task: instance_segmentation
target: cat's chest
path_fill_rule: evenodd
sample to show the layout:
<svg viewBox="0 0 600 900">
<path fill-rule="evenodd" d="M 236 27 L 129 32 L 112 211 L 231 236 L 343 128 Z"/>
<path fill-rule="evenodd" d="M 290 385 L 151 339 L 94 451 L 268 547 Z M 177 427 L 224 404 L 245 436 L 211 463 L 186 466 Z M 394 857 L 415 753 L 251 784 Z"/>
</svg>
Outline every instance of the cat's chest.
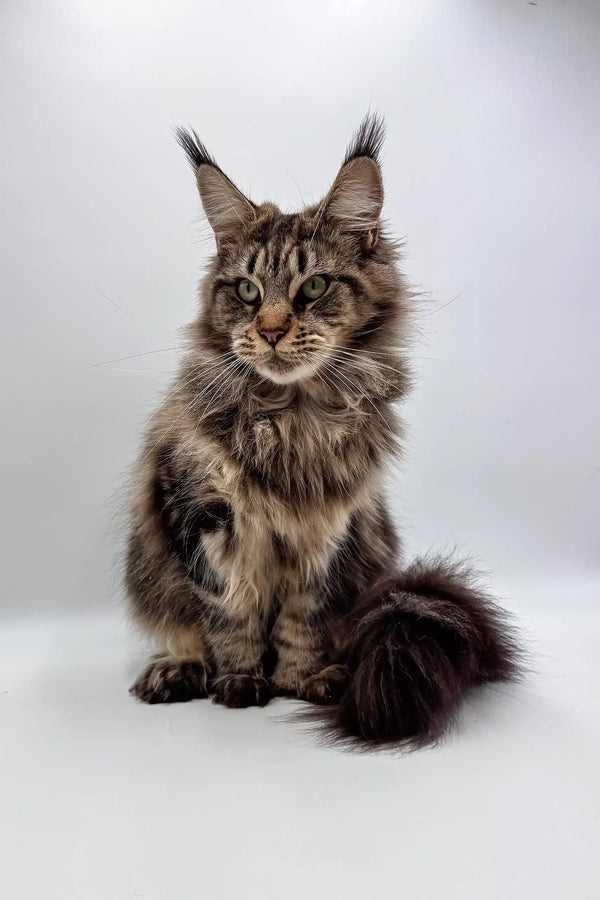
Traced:
<svg viewBox="0 0 600 900">
<path fill-rule="evenodd" d="M 213 481 L 214 489 L 226 499 L 231 511 L 231 536 L 211 536 L 209 543 L 217 554 L 220 566 L 255 585 L 262 585 L 261 593 L 269 592 L 269 587 L 286 580 L 290 583 L 307 583 L 324 573 L 345 535 L 351 516 L 360 500 L 360 494 L 331 497 L 325 500 L 321 488 L 318 502 L 311 496 L 289 498 L 287 494 L 290 482 L 286 480 L 286 490 L 281 492 L 269 489 L 261 479 L 248 478 L 247 473 L 235 464 L 224 465 Z M 280 472 L 277 478 L 285 478 Z"/>
<path fill-rule="evenodd" d="M 262 490 L 294 507 L 335 502 L 353 496 L 363 480 L 367 477 L 370 463 L 368 454 L 364 452 L 364 441 L 358 430 L 315 414 L 307 416 L 291 409 L 281 413 L 261 416 L 246 424 L 245 441 L 237 444 L 237 459 L 247 483 L 259 485 Z"/>
<path fill-rule="evenodd" d="M 215 450 L 215 466 L 211 468 L 211 489 L 231 507 L 232 534 L 228 536 L 217 534 L 206 539 L 212 565 L 240 591 L 244 583 L 250 592 L 266 596 L 279 584 L 310 583 L 324 574 L 345 536 L 351 516 L 377 482 L 379 470 L 358 430 L 350 431 L 347 424 L 304 417 L 291 409 L 275 414 L 261 415 L 245 421 L 242 428 L 233 428 L 223 440 L 224 453 Z"/>
<path fill-rule="evenodd" d="M 348 430 L 347 426 L 335 422 L 314 410 L 310 415 L 299 410 L 290 409 L 274 413 L 258 415 L 246 424 L 256 453 L 261 456 L 276 454 L 286 457 L 293 453 L 299 463 L 309 460 L 326 462 L 330 458 L 342 453 Z"/>
<path fill-rule="evenodd" d="M 234 538 L 223 549 L 222 563 L 236 583 L 252 586 L 258 595 L 265 598 L 281 592 L 315 584 L 322 579 L 347 530 L 351 515 L 350 504 L 335 504 L 325 508 L 307 507 L 301 512 L 269 502 L 257 492 L 251 491 L 232 500 Z"/>
</svg>

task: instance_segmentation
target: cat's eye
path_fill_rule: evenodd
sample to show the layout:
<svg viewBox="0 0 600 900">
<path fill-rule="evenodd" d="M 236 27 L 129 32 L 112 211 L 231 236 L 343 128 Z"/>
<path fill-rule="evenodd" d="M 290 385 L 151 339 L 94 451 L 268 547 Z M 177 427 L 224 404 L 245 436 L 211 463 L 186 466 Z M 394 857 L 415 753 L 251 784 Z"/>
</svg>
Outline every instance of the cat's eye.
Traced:
<svg viewBox="0 0 600 900">
<path fill-rule="evenodd" d="M 328 280 L 326 277 L 319 275 L 314 275 L 305 280 L 302 284 L 300 290 L 300 294 L 305 301 L 312 302 L 320 298 L 325 292 L 328 286 Z"/>
<path fill-rule="evenodd" d="M 248 279 L 241 279 L 237 285 L 237 295 L 244 303 L 251 304 L 255 304 L 259 298 L 260 294 L 259 288 L 255 283 Z"/>
</svg>

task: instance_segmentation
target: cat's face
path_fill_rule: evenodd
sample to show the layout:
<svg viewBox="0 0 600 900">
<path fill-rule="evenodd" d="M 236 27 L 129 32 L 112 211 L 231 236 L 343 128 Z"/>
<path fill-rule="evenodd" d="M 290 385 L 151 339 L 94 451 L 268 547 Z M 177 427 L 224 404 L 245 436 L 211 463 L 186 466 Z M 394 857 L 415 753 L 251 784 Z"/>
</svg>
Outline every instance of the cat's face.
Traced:
<svg viewBox="0 0 600 900">
<path fill-rule="evenodd" d="M 248 362 L 262 375 L 278 383 L 290 382 L 313 376 L 332 355 L 335 349 L 345 349 L 353 345 L 353 339 L 376 314 L 376 308 L 370 298 L 368 273 L 360 270 L 369 264 L 371 254 L 362 252 L 360 243 L 337 234 L 325 225 L 320 235 L 314 234 L 314 215 L 285 216 L 273 207 L 258 211 L 258 224 L 219 257 L 214 271 L 206 286 L 209 291 L 207 317 L 217 338 L 230 343 L 232 350 L 239 358 Z"/>
<path fill-rule="evenodd" d="M 204 342 L 225 355 L 229 351 L 274 383 L 288 383 L 316 377 L 327 380 L 330 363 L 366 345 L 393 320 L 396 282 L 390 245 L 381 237 L 379 221 L 383 199 L 381 175 L 376 157 L 382 135 L 379 120 L 367 119 L 361 128 L 331 189 L 322 202 L 294 215 L 283 214 L 272 203 L 258 206 L 249 201 L 219 169 L 195 136 L 180 132 L 180 139 L 195 169 L 202 202 L 217 241 L 218 254 L 203 285 L 202 333 Z"/>
</svg>

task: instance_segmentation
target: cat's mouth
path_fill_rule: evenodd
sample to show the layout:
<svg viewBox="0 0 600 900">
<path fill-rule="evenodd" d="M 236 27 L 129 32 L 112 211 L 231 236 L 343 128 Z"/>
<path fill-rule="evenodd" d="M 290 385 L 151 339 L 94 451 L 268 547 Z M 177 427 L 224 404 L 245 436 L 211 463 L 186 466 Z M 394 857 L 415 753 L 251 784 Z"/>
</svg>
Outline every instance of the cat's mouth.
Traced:
<svg viewBox="0 0 600 900">
<path fill-rule="evenodd" d="M 284 353 L 273 348 L 272 352 L 266 357 L 254 360 L 254 366 L 259 373 L 276 383 L 282 384 L 295 382 L 312 376 L 316 373 L 318 366 L 318 360 L 309 358 L 305 353 L 301 356 L 296 353 Z"/>
<path fill-rule="evenodd" d="M 324 339 L 313 336 L 311 341 L 303 341 L 301 345 L 286 341 L 280 341 L 271 346 L 267 346 L 265 341 L 252 340 L 249 335 L 243 335 L 233 342 L 232 349 L 239 358 L 250 364 L 261 377 L 278 384 L 288 384 L 315 377 L 328 356 L 328 348 L 323 347 Z"/>
</svg>

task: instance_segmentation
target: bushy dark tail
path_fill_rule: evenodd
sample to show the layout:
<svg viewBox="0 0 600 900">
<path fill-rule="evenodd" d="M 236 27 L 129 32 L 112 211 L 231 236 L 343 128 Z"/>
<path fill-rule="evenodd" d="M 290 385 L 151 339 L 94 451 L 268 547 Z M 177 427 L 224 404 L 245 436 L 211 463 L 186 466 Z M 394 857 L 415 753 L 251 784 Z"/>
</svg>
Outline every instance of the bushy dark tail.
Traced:
<svg viewBox="0 0 600 900">
<path fill-rule="evenodd" d="M 468 688 L 486 683 L 514 680 L 518 674 L 520 655 L 505 613 L 480 591 L 466 565 L 441 560 L 416 562 L 403 573 L 376 588 L 362 598 L 353 614 L 354 623 L 348 660 L 353 679 L 338 705 L 321 711 L 327 716 L 332 737 L 356 743 L 378 744 L 393 743 L 416 747 L 436 742 L 453 723 L 460 702 Z"/>
</svg>

